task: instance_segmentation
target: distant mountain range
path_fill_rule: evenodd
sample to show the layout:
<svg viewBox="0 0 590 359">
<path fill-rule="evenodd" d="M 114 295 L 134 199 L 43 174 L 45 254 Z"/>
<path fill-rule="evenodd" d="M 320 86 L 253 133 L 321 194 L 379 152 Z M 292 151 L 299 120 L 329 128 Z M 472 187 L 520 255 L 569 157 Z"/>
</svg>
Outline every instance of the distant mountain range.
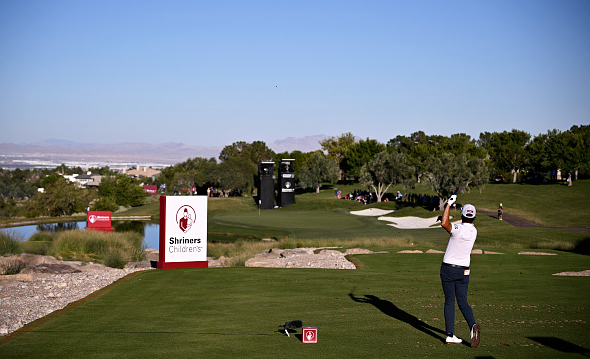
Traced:
<svg viewBox="0 0 590 359">
<path fill-rule="evenodd" d="M 134 165 L 162 167 L 182 162 L 189 158 L 199 157 L 208 158 L 217 158 L 224 146 L 196 146 L 179 143 L 165 143 L 157 144 L 147 143 L 89 144 L 57 139 L 51 139 L 40 142 L 25 144 L 0 143 L 0 168 L 20 168 L 35 167 L 54 168 L 63 163 L 69 166 L 92 167 L 99 167 L 108 166 L 112 168 L 124 168 Z M 289 137 L 266 145 L 277 153 L 297 150 L 308 152 L 321 149 L 319 142 L 329 136 L 316 135 L 300 138 Z"/>
</svg>

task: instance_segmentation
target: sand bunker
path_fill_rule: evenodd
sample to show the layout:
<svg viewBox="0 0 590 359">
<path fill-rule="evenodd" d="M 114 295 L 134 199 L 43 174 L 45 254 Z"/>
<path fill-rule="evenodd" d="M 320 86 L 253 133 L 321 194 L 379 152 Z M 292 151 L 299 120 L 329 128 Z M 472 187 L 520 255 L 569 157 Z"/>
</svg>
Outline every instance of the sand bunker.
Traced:
<svg viewBox="0 0 590 359">
<path fill-rule="evenodd" d="M 354 211 L 349 212 L 354 215 L 367 216 L 383 216 L 377 219 L 393 223 L 387 224 L 390 226 L 401 229 L 415 229 L 436 228 L 440 228 L 440 223 L 435 220 L 439 217 L 424 218 L 408 216 L 406 217 L 383 217 L 395 211 L 393 210 L 386 210 L 375 208 L 364 209 L 366 210 Z M 451 222 L 455 224 L 460 222 Z"/>
<path fill-rule="evenodd" d="M 381 217 L 377 220 L 387 221 L 392 223 L 387 225 L 402 229 L 415 229 L 436 228 L 440 228 L 440 222 L 436 221 L 437 217 L 423 218 L 409 216 L 407 217 Z"/>
<path fill-rule="evenodd" d="M 552 275 L 559 276 L 590 276 L 590 270 L 584 270 L 586 271 L 574 272 L 563 272 L 554 274 Z"/>
<path fill-rule="evenodd" d="M 525 252 L 520 252 L 517 254 L 522 255 L 556 255 L 558 254 L 552 253 L 534 252 L 529 252 L 523 251 Z"/>
<path fill-rule="evenodd" d="M 369 216 L 381 216 L 394 212 L 394 210 L 386 210 L 375 208 L 370 208 L 365 210 L 357 211 L 351 211 L 350 213 L 354 215 Z"/>
</svg>

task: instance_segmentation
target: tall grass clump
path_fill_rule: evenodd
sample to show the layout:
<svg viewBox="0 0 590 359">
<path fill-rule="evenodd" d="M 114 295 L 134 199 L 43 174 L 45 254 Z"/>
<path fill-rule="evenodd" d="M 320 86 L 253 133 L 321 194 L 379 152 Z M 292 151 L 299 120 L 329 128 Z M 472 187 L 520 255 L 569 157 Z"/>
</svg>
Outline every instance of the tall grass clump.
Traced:
<svg viewBox="0 0 590 359">
<path fill-rule="evenodd" d="M 53 241 L 54 237 L 56 237 L 56 234 L 51 232 L 43 231 L 37 231 L 30 237 L 28 241 L 33 242 L 40 242 L 49 241 L 49 242 Z"/>
<path fill-rule="evenodd" d="M 91 261 L 101 263 L 114 268 L 122 268 L 126 263 L 134 261 L 142 261 L 145 257 L 144 250 L 143 237 L 139 234 L 135 232 L 122 232 L 118 233 L 112 232 L 108 233 L 97 231 L 85 231 L 73 230 L 61 232 L 54 240 L 51 251 L 52 255 L 63 260 L 77 260 L 87 262 Z"/>
<path fill-rule="evenodd" d="M 23 240 L 22 236 L 15 231 L 9 230 L 0 230 L 0 255 L 4 256 L 6 255 L 10 255 L 19 253 L 19 243 Z"/>
</svg>

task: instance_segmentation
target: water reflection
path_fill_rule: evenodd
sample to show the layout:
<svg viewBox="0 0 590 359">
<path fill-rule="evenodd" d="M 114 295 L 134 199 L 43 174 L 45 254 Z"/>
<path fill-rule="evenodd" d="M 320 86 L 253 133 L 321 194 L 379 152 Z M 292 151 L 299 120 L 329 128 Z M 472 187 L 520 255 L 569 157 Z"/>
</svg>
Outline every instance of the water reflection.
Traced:
<svg viewBox="0 0 590 359">
<path fill-rule="evenodd" d="M 62 222 L 60 223 L 38 224 L 37 227 L 36 225 L 37 231 L 48 232 L 56 232 L 68 230 L 75 230 L 79 229 L 79 223 L 86 223 L 84 222 Z"/>
<path fill-rule="evenodd" d="M 116 232 L 132 231 L 141 234 L 144 239 L 145 248 L 159 248 L 159 223 L 146 221 L 112 221 L 112 226 Z M 68 222 L 41 224 L 6 228 L 4 229 L 18 233 L 24 241 L 28 240 L 35 232 L 56 232 L 68 230 L 84 230 L 87 226 L 87 221 L 80 221 L 78 222 Z"/>
</svg>

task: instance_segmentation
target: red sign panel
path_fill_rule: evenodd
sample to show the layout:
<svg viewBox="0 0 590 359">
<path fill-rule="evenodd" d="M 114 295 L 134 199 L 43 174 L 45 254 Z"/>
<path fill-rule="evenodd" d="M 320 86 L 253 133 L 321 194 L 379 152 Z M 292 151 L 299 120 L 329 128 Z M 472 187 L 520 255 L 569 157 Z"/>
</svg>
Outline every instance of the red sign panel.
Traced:
<svg viewBox="0 0 590 359">
<path fill-rule="evenodd" d="M 157 186 L 155 185 L 143 185 L 144 191 L 149 194 L 156 195 L 157 195 Z"/>
<path fill-rule="evenodd" d="M 303 327 L 302 339 L 303 343 L 317 343 L 317 327 Z"/>
<path fill-rule="evenodd" d="M 87 216 L 87 229 L 92 230 L 96 230 L 111 231 L 115 229 L 111 225 L 111 211 L 88 211 Z"/>
</svg>

